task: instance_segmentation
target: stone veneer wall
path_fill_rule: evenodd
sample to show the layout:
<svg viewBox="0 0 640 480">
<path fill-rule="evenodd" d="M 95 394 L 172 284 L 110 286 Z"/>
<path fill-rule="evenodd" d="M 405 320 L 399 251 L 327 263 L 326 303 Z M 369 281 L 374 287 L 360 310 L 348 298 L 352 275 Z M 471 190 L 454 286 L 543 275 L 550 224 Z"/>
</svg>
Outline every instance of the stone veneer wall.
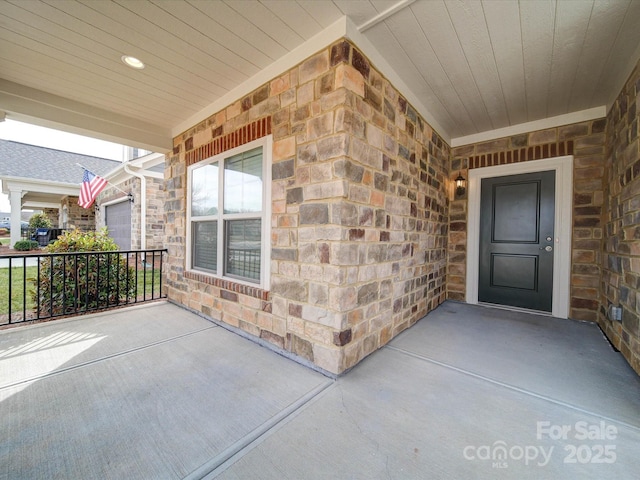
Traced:
<svg viewBox="0 0 640 480">
<path fill-rule="evenodd" d="M 167 246 L 169 250 L 167 285 L 170 299 L 259 337 L 336 374 L 346 370 L 412 324 L 445 300 L 447 236 L 450 183 L 448 179 L 449 148 L 397 91 L 350 42 L 340 40 L 174 139 L 174 151 L 166 163 L 167 197 L 165 204 Z M 267 292 L 185 270 L 187 166 L 266 134 L 273 134 L 271 291 Z"/>
<path fill-rule="evenodd" d="M 78 204 L 78 197 L 65 197 L 60 204 L 62 209 L 66 204 L 68 211 L 68 215 L 67 228 L 77 228 L 83 231 L 93 230 L 95 227 L 95 208 L 93 206 L 88 209 L 81 208 Z"/>
<path fill-rule="evenodd" d="M 159 249 L 164 248 L 164 212 L 165 188 L 163 179 L 146 178 L 146 216 L 146 249 Z M 117 185 L 120 189 L 133 194 L 134 201 L 131 216 L 132 228 L 131 235 L 132 249 L 141 249 L 141 212 L 140 208 L 141 194 L 141 181 L 136 177 L 132 177 Z M 107 186 L 97 199 L 99 205 L 125 197 L 123 192 Z M 96 214 L 96 227 L 100 228 L 106 225 L 100 209 Z"/>
<path fill-rule="evenodd" d="M 61 228 L 64 226 L 60 225 L 59 226 L 60 220 L 59 211 L 61 211 L 57 208 L 43 208 L 42 212 L 49 220 L 54 228 L 60 227 Z"/>
<path fill-rule="evenodd" d="M 640 142 L 638 138 L 640 123 L 640 118 L 638 97 L 640 93 L 640 63 L 634 71 L 608 113 L 607 138 L 607 170 L 609 174 L 605 189 L 605 202 L 604 221 L 606 242 L 604 250 L 601 304 L 598 319 L 600 325 L 614 345 L 619 349 L 635 370 L 640 374 Z M 622 306 L 622 322 L 615 322 L 608 319 L 607 310 L 610 305 Z"/>
<path fill-rule="evenodd" d="M 468 169 L 499 165 L 569 155 L 574 155 L 572 253 L 570 291 L 570 318 L 596 322 L 600 305 L 599 290 L 602 260 L 602 214 L 605 167 L 605 136 L 606 118 L 507 137 L 487 142 L 454 148 L 452 152 L 451 177 L 452 181 L 460 172 L 468 179 Z M 455 199 L 451 204 L 450 217 L 448 287 L 448 298 L 464 301 L 466 289 L 467 197 Z"/>
<path fill-rule="evenodd" d="M 164 179 L 147 178 L 146 182 L 147 184 L 146 200 L 147 204 L 146 209 L 146 241 L 148 249 L 160 249 L 164 248 L 165 241 L 164 222 L 164 206 L 166 194 Z M 140 232 L 140 225 L 134 226 Z"/>
</svg>

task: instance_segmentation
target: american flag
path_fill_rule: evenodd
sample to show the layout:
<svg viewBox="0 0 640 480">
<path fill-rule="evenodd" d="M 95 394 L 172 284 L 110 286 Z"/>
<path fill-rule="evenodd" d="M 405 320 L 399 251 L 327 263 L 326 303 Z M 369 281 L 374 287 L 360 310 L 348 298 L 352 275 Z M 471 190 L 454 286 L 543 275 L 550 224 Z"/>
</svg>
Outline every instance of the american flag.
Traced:
<svg viewBox="0 0 640 480">
<path fill-rule="evenodd" d="M 93 203 L 100 192 L 104 189 L 108 182 L 104 178 L 100 177 L 85 169 L 84 172 L 78 203 L 82 208 L 88 209 Z"/>
</svg>

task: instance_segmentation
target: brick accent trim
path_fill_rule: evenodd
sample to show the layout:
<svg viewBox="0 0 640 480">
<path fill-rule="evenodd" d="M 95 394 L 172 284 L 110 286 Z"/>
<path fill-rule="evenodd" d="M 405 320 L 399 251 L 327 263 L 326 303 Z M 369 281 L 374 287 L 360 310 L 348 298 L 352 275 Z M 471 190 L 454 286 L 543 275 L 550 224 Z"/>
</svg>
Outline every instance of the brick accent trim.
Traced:
<svg viewBox="0 0 640 480">
<path fill-rule="evenodd" d="M 574 155 L 574 143 L 572 139 L 564 142 L 551 143 L 520 148 L 516 149 L 478 155 L 469 157 L 469 169 L 501 165 L 542 159 L 559 156 Z"/>
<path fill-rule="evenodd" d="M 200 161 L 231 149 L 245 144 L 271 134 L 272 130 L 271 126 L 272 122 L 271 115 L 250 123 L 236 130 L 225 135 L 222 135 L 222 127 L 215 128 L 212 133 L 215 138 L 210 142 L 185 153 L 186 166 L 189 166 Z"/>
<path fill-rule="evenodd" d="M 269 299 L 269 291 L 223 279 L 206 274 L 188 271 L 183 273 L 185 278 L 195 280 L 210 285 L 221 288 L 223 292 L 226 291 L 257 298 L 265 301 Z M 228 294 L 226 297 L 221 293 L 222 298 L 229 298 Z"/>
</svg>

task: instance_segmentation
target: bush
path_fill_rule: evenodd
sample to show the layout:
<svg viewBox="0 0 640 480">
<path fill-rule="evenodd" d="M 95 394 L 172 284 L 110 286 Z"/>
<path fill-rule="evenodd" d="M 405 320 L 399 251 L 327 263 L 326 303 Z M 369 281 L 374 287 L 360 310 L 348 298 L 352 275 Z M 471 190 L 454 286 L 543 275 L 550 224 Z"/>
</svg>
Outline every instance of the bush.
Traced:
<svg viewBox="0 0 640 480">
<path fill-rule="evenodd" d="M 33 238 L 38 228 L 51 228 L 52 224 L 49 218 L 45 214 L 41 213 L 35 213 L 30 217 L 28 225 L 25 227 L 28 237 L 29 238 Z"/>
<path fill-rule="evenodd" d="M 16 242 L 13 248 L 16 250 L 21 251 L 26 251 L 35 250 L 39 248 L 39 246 L 38 242 L 30 240 L 21 240 Z"/>
<path fill-rule="evenodd" d="M 29 229 L 34 231 L 38 228 L 51 228 L 52 224 L 49 218 L 45 214 L 41 213 L 36 213 L 30 217 L 29 222 Z"/>
<path fill-rule="evenodd" d="M 83 255 L 54 256 L 41 259 L 39 289 L 37 279 L 32 279 L 34 288 L 30 293 L 43 314 L 61 315 L 78 311 L 85 311 L 124 303 L 136 293 L 135 276 L 135 269 L 128 266 L 127 259 L 114 252 L 118 250 L 117 245 L 104 228 L 98 232 L 81 232 L 77 230 L 67 232 L 45 248 L 48 253 L 94 252 Z"/>
</svg>

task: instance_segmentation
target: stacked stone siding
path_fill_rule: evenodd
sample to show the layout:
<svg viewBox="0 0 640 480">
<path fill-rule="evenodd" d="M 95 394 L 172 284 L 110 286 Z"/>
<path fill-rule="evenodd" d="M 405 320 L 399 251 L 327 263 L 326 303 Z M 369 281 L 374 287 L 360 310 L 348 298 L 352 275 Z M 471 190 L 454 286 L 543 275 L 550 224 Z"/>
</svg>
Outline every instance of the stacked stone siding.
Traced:
<svg viewBox="0 0 640 480">
<path fill-rule="evenodd" d="M 601 293 L 601 306 L 598 319 L 599 323 L 614 345 L 619 349 L 635 370 L 640 374 L 640 142 L 638 138 L 640 120 L 638 96 L 640 95 L 640 64 L 632 74 L 608 114 L 607 139 L 607 165 L 608 177 L 605 189 L 605 244 Z M 622 307 L 622 322 L 610 321 L 607 311 L 610 305 Z"/>
<path fill-rule="evenodd" d="M 169 298 L 281 347 L 335 374 L 346 370 L 440 304 L 445 299 L 449 198 L 449 148 L 401 95 L 349 41 L 340 41 L 315 55 L 174 139 L 174 151 L 167 163 L 166 238 L 169 255 L 167 282 Z M 253 138 L 269 134 L 273 135 L 271 202 L 271 289 L 267 291 L 185 270 L 186 232 L 187 166 Z"/>
<path fill-rule="evenodd" d="M 66 228 L 77 228 L 83 231 L 95 230 L 95 209 L 93 205 L 88 209 L 84 209 L 78 205 L 78 197 L 65 197 L 60 204 L 62 209 L 66 204 L 68 211 L 68 219 Z"/>
<path fill-rule="evenodd" d="M 602 210 L 604 194 L 605 162 L 605 136 L 606 118 L 543 130 L 456 148 L 452 151 L 451 181 L 460 173 L 468 179 L 468 169 L 494 166 L 566 155 L 574 155 L 573 184 L 573 213 L 570 306 L 569 316 L 575 319 L 597 321 L 599 306 L 599 288 L 602 260 Z M 452 202 L 450 216 L 448 298 L 464 300 L 466 291 L 467 197 L 457 198 Z"/>
<path fill-rule="evenodd" d="M 60 210 L 57 208 L 44 208 L 42 212 L 49 220 L 50 221 L 52 226 L 54 227 L 58 227 L 62 228 L 63 226 L 58 224 L 60 223 L 59 212 Z"/>
<path fill-rule="evenodd" d="M 148 178 L 146 180 L 147 187 L 146 198 L 146 247 L 149 249 L 160 249 L 164 248 L 165 235 L 164 230 L 164 213 L 165 191 L 164 179 Z M 135 229 L 140 233 L 140 224 L 134 225 Z M 140 237 L 138 232 L 138 238 Z"/>
</svg>

